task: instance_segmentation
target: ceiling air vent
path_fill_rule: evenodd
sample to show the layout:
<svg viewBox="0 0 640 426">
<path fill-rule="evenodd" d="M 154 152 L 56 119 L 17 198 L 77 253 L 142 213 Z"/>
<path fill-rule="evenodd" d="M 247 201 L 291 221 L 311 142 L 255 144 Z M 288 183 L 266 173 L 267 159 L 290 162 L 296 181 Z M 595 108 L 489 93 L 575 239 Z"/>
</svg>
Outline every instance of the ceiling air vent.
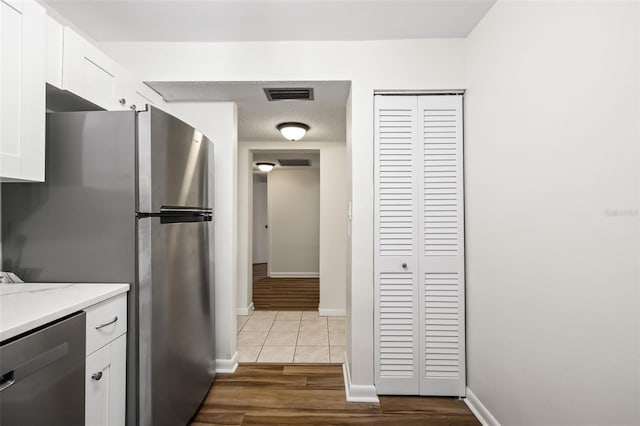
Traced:
<svg viewBox="0 0 640 426">
<path fill-rule="evenodd" d="M 310 161 L 307 159 L 279 159 L 278 162 L 281 166 L 310 166 Z"/>
<path fill-rule="evenodd" d="M 314 100 L 314 92 L 313 88 L 264 88 L 265 93 L 269 101 L 292 100 Z"/>
</svg>

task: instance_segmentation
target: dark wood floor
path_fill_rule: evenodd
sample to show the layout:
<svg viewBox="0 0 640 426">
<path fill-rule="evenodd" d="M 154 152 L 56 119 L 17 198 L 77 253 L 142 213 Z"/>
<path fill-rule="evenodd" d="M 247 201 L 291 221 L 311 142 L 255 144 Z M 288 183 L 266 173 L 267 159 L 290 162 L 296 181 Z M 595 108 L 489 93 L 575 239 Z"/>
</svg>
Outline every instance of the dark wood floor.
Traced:
<svg viewBox="0 0 640 426">
<path fill-rule="evenodd" d="M 275 424 L 334 425 L 357 424 L 396 425 L 477 425 L 480 424 L 462 401 L 454 398 L 380 396 L 380 404 L 366 403 L 350 403 L 345 400 L 342 366 L 322 364 L 312 365 L 242 364 L 234 374 L 218 374 L 210 392 L 190 424 L 194 426 L 211 425 L 261 425 Z"/>
<path fill-rule="evenodd" d="M 288 310 L 297 311 L 317 311 L 319 304 L 319 278 L 272 278 L 266 276 L 266 264 L 254 264 L 253 269 L 253 302 L 256 310 L 273 310 L 284 311 Z"/>
</svg>

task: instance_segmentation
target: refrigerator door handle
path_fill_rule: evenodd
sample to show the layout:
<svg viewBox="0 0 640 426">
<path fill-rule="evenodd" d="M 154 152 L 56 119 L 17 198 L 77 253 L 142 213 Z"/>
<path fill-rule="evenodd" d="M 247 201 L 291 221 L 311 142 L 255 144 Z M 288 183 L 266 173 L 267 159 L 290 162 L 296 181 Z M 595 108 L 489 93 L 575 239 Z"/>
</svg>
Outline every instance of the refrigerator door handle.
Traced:
<svg viewBox="0 0 640 426">
<path fill-rule="evenodd" d="M 160 210 L 160 214 L 175 215 L 203 215 L 212 214 L 212 208 L 190 207 L 166 206 L 162 206 Z"/>
<path fill-rule="evenodd" d="M 198 217 L 211 218 L 213 215 L 213 209 L 211 208 L 178 207 L 167 206 L 163 206 L 160 210 L 160 212 L 148 213 L 150 212 L 139 212 L 136 214 L 138 218 L 157 217 L 163 217 L 167 218 L 178 217 Z"/>
<path fill-rule="evenodd" d="M 159 213 L 136 213 L 137 218 L 141 219 L 148 218 L 160 218 L 162 224 L 196 222 L 206 222 L 213 221 L 213 212 L 211 208 L 197 208 L 163 207 Z"/>
</svg>

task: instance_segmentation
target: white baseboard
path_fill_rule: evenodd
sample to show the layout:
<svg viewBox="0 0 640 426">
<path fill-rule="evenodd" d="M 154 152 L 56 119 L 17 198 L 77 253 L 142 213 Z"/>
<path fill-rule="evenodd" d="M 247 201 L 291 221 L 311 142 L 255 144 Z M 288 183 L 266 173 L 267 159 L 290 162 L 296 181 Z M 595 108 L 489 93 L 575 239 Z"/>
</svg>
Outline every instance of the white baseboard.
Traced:
<svg viewBox="0 0 640 426">
<path fill-rule="evenodd" d="M 319 315 L 322 316 L 330 316 L 328 317 L 335 316 L 339 316 L 343 317 L 346 316 L 346 310 L 344 309 L 329 309 L 319 308 Z"/>
<path fill-rule="evenodd" d="M 483 426 L 500 426 L 500 424 L 490 412 L 471 390 L 467 386 L 466 391 L 466 397 L 464 400 L 465 403 L 477 418 Z"/>
<path fill-rule="evenodd" d="M 241 315 L 245 316 L 251 314 L 249 313 L 255 310 L 254 303 L 252 302 L 248 307 L 244 308 L 241 307 L 237 308 L 236 313 L 236 315 Z"/>
<path fill-rule="evenodd" d="M 271 271 L 269 276 L 273 278 L 319 278 L 320 275 L 319 272 L 275 272 Z"/>
<path fill-rule="evenodd" d="M 238 366 L 239 353 L 236 351 L 233 356 L 229 359 L 216 359 L 216 373 L 234 373 Z"/>
<path fill-rule="evenodd" d="M 376 392 L 375 386 L 371 385 L 353 385 L 351 382 L 351 378 L 348 363 L 347 354 L 345 353 L 344 357 L 345 361 L 343 364 L 343 372 L 345 387 L 346 400 L 350 402 L 359 402 L 380 403 Z"/>
</svg>

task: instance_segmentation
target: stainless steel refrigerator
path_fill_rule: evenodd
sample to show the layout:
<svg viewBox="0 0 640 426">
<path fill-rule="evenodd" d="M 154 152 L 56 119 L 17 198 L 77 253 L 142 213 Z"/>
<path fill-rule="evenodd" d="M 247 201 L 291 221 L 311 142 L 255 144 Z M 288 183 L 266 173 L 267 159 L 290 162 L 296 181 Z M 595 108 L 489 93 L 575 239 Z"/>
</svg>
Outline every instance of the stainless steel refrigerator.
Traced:
<svg viewBox="0 0 640 426">
<path fill-rule="evenodd" d="M 46 183 L 2 184 L 2 234 L 3 270 L 12 271 L 28 282 L 127 282 L 132 284 L 128 304 L 127 419 L 128 425 L 185 425 L 197 410 L 214 378 L 213 277 L 211 156 L 214 150 L 209 140 L 187 124 L 156 108 L 141 112 L 68 112 L 47 114 Z"/>
</svg>

